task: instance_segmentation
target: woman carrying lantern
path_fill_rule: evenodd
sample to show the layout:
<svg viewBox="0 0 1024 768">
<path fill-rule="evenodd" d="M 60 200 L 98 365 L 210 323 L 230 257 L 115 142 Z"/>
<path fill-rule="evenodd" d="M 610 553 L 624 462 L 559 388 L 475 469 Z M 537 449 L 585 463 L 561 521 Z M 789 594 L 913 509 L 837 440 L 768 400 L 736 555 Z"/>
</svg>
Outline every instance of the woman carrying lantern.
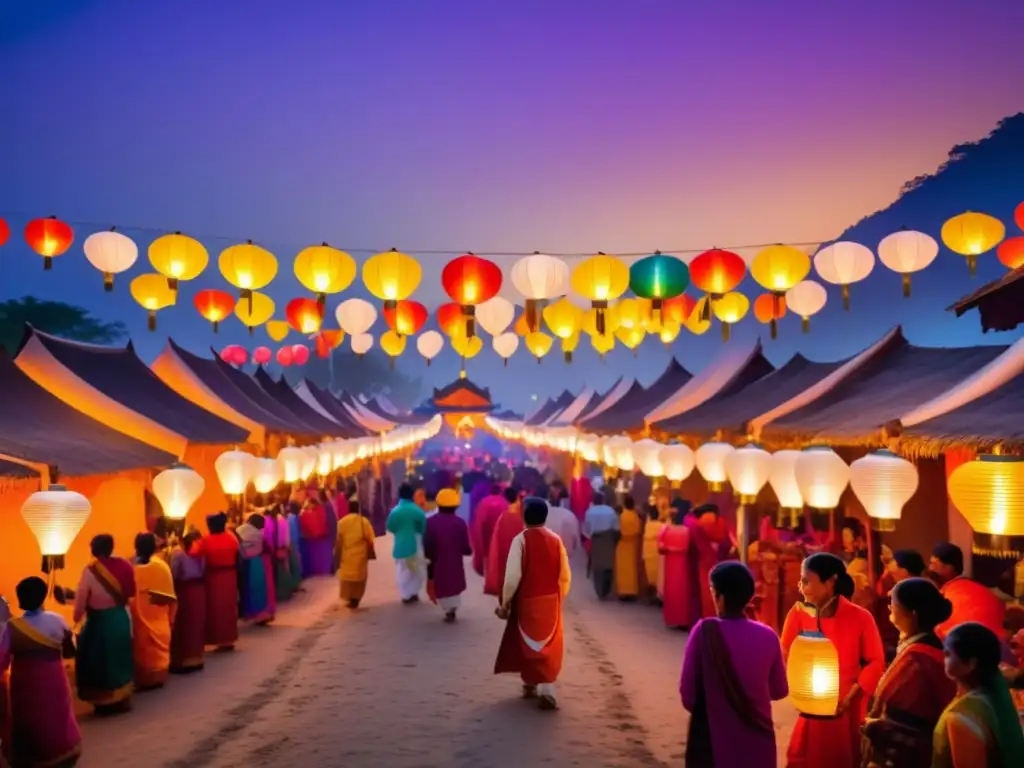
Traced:
<svg viewBox="0 0 1024 768">
<path fill-rule="evenodd" d="M 833 645 L 838 657 L 838 702 L 835 716 L 826 718 L 800 717 L 794 729 L 787 755 L 789 768 L 858 768 L 861 764 L 861 726 L 867 710 L 867 705 L 885 669 L 884 651 L 877 626 L 871 613 L 849 601 L 854 591 L 854 583 L 840 558 L 829 553 L 816 553 L 803 562 L 800 588 L 806 603 L 795 605 L 786 617 L 782 635 L 783 654 L 788 666 L 790 653 L 800 633 L 820 631 Z M 790 670 L 791 688 L 794 673 Z"/>
</svg>

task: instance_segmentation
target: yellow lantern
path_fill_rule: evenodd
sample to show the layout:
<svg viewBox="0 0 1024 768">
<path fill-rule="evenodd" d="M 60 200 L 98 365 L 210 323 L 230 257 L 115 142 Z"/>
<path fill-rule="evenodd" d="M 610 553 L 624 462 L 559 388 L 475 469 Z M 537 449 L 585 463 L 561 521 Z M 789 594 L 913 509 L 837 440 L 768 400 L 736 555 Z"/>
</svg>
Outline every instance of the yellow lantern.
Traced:
<svg viewBox="0 0 1024 768">
<path fill-rule="evenodd" d="M 596 312 L 596 332 L 603 335 L 605 331 L 604 322 L 604 314 L 609 302 L 621 296 L 629 287 L 629 268 L 619 259 L 601 253 L 583 261 L 574 268 L 571 274 L 570 283 L 573 291 L 590 300 Z"/>
<path fill-rule="evenodd" d="M 367 289 L 376 297 L 384 301 L 385 308 L 393 309 L 398 301 L 406 299 L 416 290 L 422 278 L 422 270 L 420 264 L 413 258 L 392 248 L 390 251 L 377 254 L 366 261 L 362 267 L 362 279 Z"/>
<path fill-rule="evenodd" d="M 553 338 L 542 332 L 534 332 L 527 335 L 524 341 L 527 348 L 537 359 L 539 365 L 544 356 L 549 352 L 553 344 Z"/>
<path fill-rule="evenodd" d="M 667 348 L 671 347 L 672 343 L 676 340 L 681 332 L 681 326 L 677 323 L 665 322 L 658 333 L 660 340 L 664 343 Z"/>
<path fill-rule="evenodd" d="M 837 649 L 831 641 L 821 631 L 800 633 L 790 649 L 787 665 L 787 679 L 789 687 L 790 699 L 798 711 L 805 715 L 821 717 L 834 717 L 839 703 L 839 665 Z"/>
<path fill-rule="evenodd" d="M 943 242 L 953 251 L 966 257 L 971 276 L 976 273 L 977 257 L 993 248 L 1001 242 L 1005 236 L 1005 227 L 999 219 L 982 213 L 966 212 L 948 219 L 942 226 L 941 235 Z"/>
<path fill-rule="evenodd" d="M 627 298 L 622 300 L 616 305 L 619 319 L 619 327 L 627 329 L 643 328 L 653 314 L 651 302 L 641 299 Z"/>
<path fill-rule="evenodd" d="M 193 468 L 181 463 L 177 463 L 156 475 L 152 482 L 152 492 L 160 504 L 165 517 L 175 523 L 183 522 L 189 510 L 202 494 L 205 488 L 205 481 Z"/>
<path fill-rule="evenodd" d="M 151 332 L 157 329 L 157 311 L 176 304 L 176 293 L 169 287 L 167 279 L 162 275 L 150 273 L 135 277 L 130 284 L 130 292 L 132 296 L 148 313 L 148 328 Z"/>
<path fill-rule="evenodd" d="M 483 342 L 479 336 L 467 337 L 464 332 L 453 335 L 451 339 L 451 345 L 453 350 L 463 358 L 463 360 L 473 358 L 482 350 Z"/>
<path fill-rule="evenodd" d="M 566 363 L 571 363 L 573 354 L 579 343 L 580 337 L 580 331 L 575 331 L 570 337 L 561 339 L 561 348 L 563 353 L 564 359 Z"/>
<path fill-rule="evenodd" d="M 948 487 L 950 498 L 976 532 L 1004 536 L 1024 536 L 1024 457 L 985 454 L 957 467 L 949 478 Z"/>
<path fill-rule="evenodd" d="M 406 336 L 398 333 L 393 330 L 390 330 L 381 335 L 379 342 L 381 347 L 390 358 L 391 367 L 394 367 L 395 358 L 403 353 L 406 345 Z"/>
<path fill-rule="evenodd" d="M 722 322 L 722 336 L 724 341 L 728 341 L 730 337 L 730 327 L 744 318 L 750 307 L 749 299 L 740 292 L 729 292 L 713 303 L 712 308 L 714 315 Z"/>
<path fill-rule="evenodd" d="M 276 276 L 278 267 L 277 260 L 270 252 L 255 244 L 250 240 L 245 243 L 228 247 L 219 255 L 218 266 L 224 278 L 233 286 L 240 290 L 240 297 L 248 302 L 252 312 L 251 299 L 253 292 L 268 285 Z"/>
<path fill-rule="evenodd" d="M 290 331 L 290 326 L 288 322 L 283 320 L 269 320 L 264 324 L 268 335 L 274 342 L 280 342 L 287 337 Z"/>
<path fill-rule="evenodd" d="M 302 475 L 302 471 L 306 458 L 303 450 L 293 445 L 281 448 L 278 453 L 277 462 L 281 478 L 285 483 L 292 484 L 298 482 L 303 479 Z"/>
<path fill-rule="evenodd" d="M 602 359 L 609 352 L 614 348 L 616 342 L 614 334 L 603 335 L 595 334 L 591 336 L 591 343 L 593 347 L 599 354 Z"/>
<path fill-rule="evenodd" d="M 615 337 L 625 346 L 629 349 L 634 351 L 634 355 L 636 355 L 636 351 L 645 338 L 646 332 L 642 326 L 632 327 L 633 328 L 621 327 L 615 332 Z"/>
<path fill-rule="evenodd" d="M 564 297 L 543 309 L 543 318 L 548 327 L 555 336 L 563 340 L 570 338 L 580 330 L 584 312 Z"/>
<path fill-rule="evenodd" d="M 173 292 L 177 291 L 179 281 L 187 281 L 198 277 L 207 267 L 209 260 L 208 252 L 200 242 L 179 232 L 158 237 L 151 243 L 148 250 L 149 259 L 154 268 L 167 279 L 168 286 Z"/>
<path fill-rule="evenodd" d="M 86 497 L 61 485 L 50 485 L 48 489 L 32 493 L 21 506 L 21 515 L 37 540 L 44 562 L 44 572 L 54 569 L 63 568 L 63 559 L 91 513 L 91 504 Z"/>
<path fill-rule="evenodd" d="M 356 276 L 356 264 L 350 255 L 323 242 L 321 245 L 308 247 L 299 252 L 295 258 L 293 266 L 294 273 L 304 287 L 317 294 L 317 300 L 322 309 L 325 303 L 327 294 L 339 293 L 349 287 Z"/>
<path fill-rule="evenodd" d="M 257 493 L 266 494 L 272 492 L 278 485 L 281 481 L 281 470 L 278 461 L 268 458 L 257 459 L 255 472 L 252 479 L 253 485 Z"/>
<path fill-rule="evenodd" d="M 604 312 L 604 331 L 599 333 L 597 325 L 598 310 L 592 309 L 585 312 L 582 319 L 581 327 L 588 335 L 597 336 L 613 337 L 614 333 L 620 328 L 620 320 L 619 309 L 617 305 L 610 305 Z"/>
<path fill-rule="evenodd" d="M 269 296 L 251 290 L 247 297 L 240 299 L 235 307 L 235 314 L 249 329 L 250 336 L 254 333 L 254 328 L 269 321 L 275 312 L 275 304 Z"/>
<path fill-rule="evenodd" d="M 240 496 L 244 494 L 256 470 L 256 457 L 246 452 L 234 448 L 219 455 L 215 460 L 214 467 L 223 491 L 227 496 Z"/>
<path fill-rule="evenodd" d="M 710 330 L 711 324 L 710 318 L 704 316 L 701 305 L 699 305 L 686 320 L 684 324 L 688 331 L 697 336 L 702 335 Z M 709 301 L 706 298 L 701 301 Z"/>
<path fill-rule="evenodd" d="M 780 296 L 803 280 L 811 271 L 811 261 L 808 255 L 796 247 L 784 245 L 773 245 L 759 251 L 752 261 L 750 268 L 751 275 L 757 283 L 776 296 Z"/>
</svg>

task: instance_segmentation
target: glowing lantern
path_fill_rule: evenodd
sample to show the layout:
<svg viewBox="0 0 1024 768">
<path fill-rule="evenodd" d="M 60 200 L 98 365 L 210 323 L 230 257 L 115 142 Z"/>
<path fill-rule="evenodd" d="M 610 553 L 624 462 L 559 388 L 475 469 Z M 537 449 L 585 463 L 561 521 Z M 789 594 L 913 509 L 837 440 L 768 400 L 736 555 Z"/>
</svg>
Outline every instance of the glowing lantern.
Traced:
<svg viewBox="0 0 1024 768">
<path fill-rule="evenodd" d="M 86 497 L 61 485 L 54 484 L 46 490 L 35 492 L 28 497 L 21 507 L 21 514 L 36 539 L 44 560 L 44 570 L 62 568 L 64 557 L 91 513 L 91 504 Z"/>
<path fill-rule="evenodd" d="M 262 325 L 272 318 L 275 310 L 274 301 L 267 295 L 254 291 L 250 291 L 247 296 L 240 299 L 235 306 L 235 315 L 249 328 L 249 334 L 253 335 L 255 327 Z"/>
<path fill-rule="evenodd" d="M 773 294 L 762 294 L 756 298 L 753 307 L 754 316 L 761 324 L 770 324 L 770 334 L 772 339 L 777 338 L 777 321 L 786 315 L 786 306 L 785 299 Z"/>
<path fill-rule="evenodd" d="M 999 219 L 982 213 L 966 212 L 951 218 L 944 223 L 941 230 L 942 240 L 950 250 L 966 257 L 971 276 L 976 273 L 977 257 L 995 247 L 1005 236 L 1005 227 Z"/>
<path fill-rule="evenodd" d="M 594 309 L 587 310 L 584 315 L 581 326 L 584 331 L 592 336 L 604 336 L 609 338 L 613 338 L 614 334 L 619 328 L 621 324 L 620 319 L 620 306 L 616 305 L 612 305 L 603 311 L 604 323 L 604 329 L 602 333 L 598 329 L 598 310 Z"/>
<path fill-rule="evenodd" d="M 305 298 L 297 298 L 288 302 L 285 309 L 285 315 L 291 328 L 304 335 L 311 335 L 319 331 L 323 320 L 321 307 L 316 300 Z"/>
<path fill-rule="evenodd" d="M 366 333 L 351 335 L 351 348 L 353 353 L 360 357 L 367 353 L 373 346 L 374 340 L 373 335 Z"/>
<path fill-rule="evenodd" d="M 283 347 L 278 349 L 276 355 L 276 360 L 279 365 L 283 367 L 288 367 L 292 365 L 294 361 L 294 356 L 291 347 Z"/>
<path fill-rule="evenodd" d="M 425 323 L 428 317 L 428 312 L 425 306 L 419 302 L 408 300 L 397 301 L 394 308 L 386 308 L 383 314 L 388 327 L 400 335 L 409 336 L 418 333 Z"/>
<path fill-rule="evenodd" d="M 519 336 L 512 332 L 507 332 L 493 338 L 492 345 L 496 353 L 503 358 L 504 366 L 507 367 L 509 358 L 513 355 L 519 345 Z"/>
<path fill-rule="evenodd" d="M 25 239 L 31 249 L 44 258 L 44 270 L 51 270 L 53 258 L 63 255 L 70 247 L 74 238 L 72 229 L 69 225 L 52 216 L 48 218 L 34 219 L 28 223 L 24 231 Z"/>
<path fill-rule="evenodd" d="M 301 366 L 304 365 L 309 361 L 309 349 L 303 344 L 292 345 L 293 364 Z"/>
<path fill-rule="evenodd" d="M 394 367 L 394 359 L 404 351 L 407 337 L 398 333 L 393 330 L 389 330 L 380 337 L 380 345 L 383 350 L 391 359 L 391 367 Z"/>
<path fill-rule="evenodd" d="M 703 334 L 710 330 L 711 322 L 709 318 L 705 317 L 701 308 L 697 308 L 690 316 L 684 325 L 691 333 L 698 336 Z M 704 307 L 708 306 L 710 300 L 706 299 L 702 302 Z"/>
<path fill-rule="evenodd" d="M 651 317 L 650 306 L 647 302 L 641 300 L 630 298 L 624 298 L 614 307 L 618 315 L 618 327 L 628 329 L 643 327 L 648 319 Z"/>
<path fill-rule="evenodd" d="M 681 295 L 665 300 L 662 305 L 662 314 L 663 322 L 671 322 L 680 325 L 685 324 L 696 308 L 697 304 L 696 300 L 692 297 L 686 294 Z"/>
<path fill-rule="evenodd" d="M 772 454 L 770 471 L 768 479 L 777 498 L 781 508 L 791 510 L 802 510 L 804 506 L 803 497 L 795 473 L 796 461 L 801 456 L 801 451 L 791 450 L 781 450 Z"/>
<path fill-rule="evenodd" d="M 429 330 L 420 335 L 417 339 L 417 350 L 426 361 L 428 367 L 431 363 L 432 359 L 440 353 L 444 345 L 444 340 L 442 335 L 438 331 Z"/>
<path fill-rule="evenodd" d="M 315 446 L 302 449 L 303 457 L 300 471 L 301 479 L 306 480 L 312 475 L 315 470 L 319 451 Z"/>
<path fill-rule="evenodd" d="M 452 260 L 443 268 L 441 278 L 443 287 L 452 300 L 461 306 L 463 315 L 466 319 L 466 334 L 469 338 L 475 335 L 475 306 L 496 296 L 501 287 L 502 281 L 501 269 L 497 265 L 490 261 L 470 253 Z"/>
<path fill-rule="evenodd" d="M 268 251 L 256 245 L 250 240 L 243 244 L 231 246 L 222 251 L 218 259 L 219 270 L 227 282 L 240 290 L 240 298 L 247 302 L 251 313 L 254 292 L 268 285 L 276 277 L 278 266 L 276 258 Z"/>
<path fill-rule="evenodd" d="M 706 300 L 701 308 L 703 318 L 709 321 L 714 303 L 736 288 L 742 281 L 746 273 L 746 264 L 741 256 L 731 251 L 714 248 L 699 255 L 690 262 L 689 267 L 691 283 L 706 294 Z"/>
<path fill-rule="evenodd" d="M 754 504 L 761 490 L 769 480 L 772 461 L 772 455 L 756 443 L 750 443 L 725 454 L 725 467 L 730 486 L 740 495 L 742 504 Z"/>
<path fill-rule="evenodd" d="M 560 259 L 538 253 L 518 259 L 512 267 L 510 275 L 514 287 L 526 300 L 525 321 L 528 329 L 527 333 L 539 330 L 539 318 L 538 311 L 539 303 L 564 295 L 569 291 L 570 274 L 568 265 Z"/>
<path fill-rule="evenodd" d="M 790 699 L 798 711 L 805 715 L 826 718 L 835 716 L 839 703 L 839 660 L 835 645 L 820 632 L 802 632 L 794 641 L 790 650 L 786 667 Z"/>
<path fill-rule="evenodd" d="M 850 285 L 866 279 L 874 269 L 875 259 L 873 252 L 867 247 L 857 243 L 841 240 L 822 249 L 814 256 L 814 267 L 820 277 L 827 282 L 841 286 L 844 310 L 850 310 Z"/>
<path fill-rule="evenodd" d="M 824 511 L 836 509 L 841 496 L 849 481 L 850 475 L 850 468 L 843 459 L 828 446 L 813 446 L 803 450 L 796 460 L 794 470 L 796 481 L 805 504 L 813 508 Z"/>
<path fill-rule="evenodd" d="M 563 358 L 566 363 L 571 363 L 572 361 L 573 353 L 578 346 L 580 338 L 580 331 L 576 331 L 573 335 L 567 338 L 561 339 L 561 349 L 563 353 Z"/>
<path fill-rule="evenodd" d="M 1010 269 L 1016 269 L 1024 265 L 1024 236 L 1005 239 L 997 248 L 997 257 L 1001 263 Z"/>
<path fill-rule="evenodd" d="M 0 216 L 0 248 L 9 240 L 10 234 L 10 228 L 6 221 Z"/>
<path fill-rule="evenodd" d="M 653 311 L 660 312 L 664 300 L 681 295 L 689 283 L 689 270 L 685 263 L 676 257 L 657 253 L 641 259 L 633 263 L 629 270 L 629 288 L 639 297 L 651 300 Z"/>
<path fill-rule="evenodd" d="M 810 258 L 801 249 L 780 244 L 767 247 L 758 252 L 752 261 L 750 271 L 755 281 L 770 292 L 771 302 L 765 302 L 759 298 L 755 303 L 755 316 L 760 322 L 771 324 L 771 338 L 777 338 L 777 322 L 785 313 L 784 294 L 802 281 L 811 270 Z"/>
<path fill-rule="evenodd" d="M 304 479 L 302 472 L 306 459 L 305 452 L 300 448 L 293 446 L 288 446 L 280 449 L 277 460 L 283 482 L 290 484 L 298 482 Z"/>
<path fill-rule="evenodd" d="M 607 462 L 610 466 L 625 472 L 632 472 L 635 466 L 635 462 L 633 452 L 633 442 L 626 436 L 619 435 L 606 440 L 604 444 L 605 454 L 609 461 Z"/>
<path fill-rule="evenodd" d="M 599 356 L 603 359 L 605 355 L 613 349 L 616 343 L 614 334 L 604 335 L 595 334 L 591 336 L 591 346 L 598 352 Z"/>
<path fill-rule="evenodd" d="M 156 475 L 152 481 L 152 492 L 160 504 L 165 517 L 172 521 L 184 521 L 189 510 L 202 494 L 205 488 L 205 482 L 201 475 L 187 465 L 177 463 Z"/>
<path fill-rule="evenodd" d="M 240 496 L 244 494 L 256 470 L 256 458 L 250 454 L 236 448 L 219 455 L 215 460 L 214 467 L 223 492 L 229 496 Z"/>
<path fill-rule="evenodd" d="M 1021 457 L 987 454 L 958 466 L 949 478 L 948 486 L 950 498 L 976 532 L 1004 536 L 1024 536 L 1024 461 Z"/>
<path fill-rule="evenodd" d="M 1017 225 L 1020 230 L 1024 231 L 1024 201 L 1016 207 L 1014 214 L 1014 219 Z"/>
<path fill-rule="evenodd" d="M 801 317 L 803 333 L 807 333 L 810 329 L 810 318 L 822 310 L 827 300 L 827 293 L 824 287 L 818 283 L 810 280 L 806 280 L 801 282 L 788 291 L 786 295 L 786 304 L 788 309 Z"/>
<path fill-rule="evenodd" d="M 132 239 L 112 228 L 108 231 L 93 233 L 83 242 L 83 249 L 87 259 L 93 267 L 103 273 L 105 291 L 113 291 L 114 275 L 123 273 L 134 265 L 138 257 L 138 247 Z M 6 239 L 0 230 L 0 246 Z"/>
<path fill-rule="evenodd" d="M 464 360 L 473 358 L 483 349 L 483 340 L 476 336 L 470 337 L 463 335 L 455 335 L 451 340 L 451 344 L 454 351 Z"/>
<path fill-rule="evenodd" d="M 351 336 L 367 333 L 375 322 L 377 315 L 377 310 L 371 303 L 362 299 L 354 298 L 342 302 L 337 308 L 335 314 L 339 327 Z"/>
<path fill-rule="evenodd" d="M 289 322 L 282 320 L 269 320 L 264 324 L 268 335 L 274 342 L 279 342 L 286 338 L 290 330 Z"/>
<path fill-rule="evenodd" d="M 322 478 L 327 478 L 333 470 L 333 455 L 328 446 L 321 446 L 317 456 L 316 465 L 316 473 Z"/>
<path fill-rule="evenodd" d="M 922 270 L 929 266 L 937 256 L 939 248 L 938 243 L 926 233 L 903 229 L 887 236 L 880 241 L 878 248 L 878 256 L 883 265 L 902 276 L 903 296 L 908 298 L 911 294 L 911 274 Z"/>
<path fill-rule="evenodd" d="M 568 339 L 578 332 L 581 326 L 584 312 L 564 297 L 544 308 L 543 317 L 547 326 L 556 337 L 563 340 Z"/>
<path fill-rule="evenodd" d="M 149 331 L 155 331 L 157 327 L 157 311 L 175 304 L 176 295 L 168 286 L 166 281 L 161 275 L 153 274 L 145 274 L 134 278 L 130 285 L 130 292 L 135 301 L 147 310 Z"/>
<path fill-rule="evenodd" d="M 505 332 L 512 323 L 515 316 L 515 307 L 511 302 L 500 296 L 496 296 L 476 306 L 476 319 L 479 325 L 491 336 L 498 336 Z"/>
<path fill-rule="evenodd" d="M 437 310 L 436 315 L 439 326 L 444 333 L 450 337 L 461 335 L 465 336 L 465 324 L 461 306 L 453 302 L 441 305 Z"/>
<path fill-rule="evenodd" d="M 634 351 L 634 356 L 638 348 L 645 338 L 646 332 L 643 327 L 637 327 L 631 328 L 621 327 L 615 334 L 616 339 L 629 349 Z"/>
<path fill-rule="evenodd" d="M 281 470 L 278 461 L 268 458 L 262 458 L 257 460 L 255 469 L 252 480 L 255 491 L 261 494 L 267 494 L 271 492 L 278 486 L 281 481 Z"/>
<path fill-rule="evenodd" d="M 731 444 L 720 442 L 709 442 L 701 445 L 695 452 L 695 462 L 698 470 L 712 491 L 720 491 L 729 477 L 726 468 L 726 458 L 736 450 Z"/>
<path fill-rule="evenodd" d="M 632 447 L 632 454 L 636 465 L 645 476 L 652 478 L 661 477 L 665 472 L 660 460 L 660 453 L 664 446 L 659 442 L 646 438 L 635 442 Z"/>
<path fill-rule="evenodd" d="M 206 249 L 200 242 L 179 232 L 158 237 L 151 243 L 148 250 L 150 262 L 155 270 L 166 277 L 170 290 L 177 292 L 179 281 L 187 281 L 198 277 L 208 265 L 209 257 Z"/>
<path fill-rule="evenodd" d="M 542 332 L 534 332 L 527 335 L 525 339 L 525 344 L 527 348 L 536 358 L 539 364 L 544 356 L 549 352 L 553 344 L 552 337 Z"/>
<path fill-rule="evenodd" d="M 744 318 L 750 307 L 749 299 L 740 292 L 730 292 L 722 296 L 713 303 L 713 313 L 722 322 L 722 337 L 724 341 L 729 341 L 731 326 Z"/>
<path fill-rule="evenodd" d="M 605 314 L 609 302 L 621 296 L 629 287 L 629 268 L 617 258 L 600 253 L 579 263 L 571 273 L 570 282 L 572 289 L 578 294 L 590 300 L 592 308 L 596 310 L 596 331 L 600 336 L 605 334 Z"/>
<path fill-rule="evenodd" d="M 344 332 L 337 329 L 324 329 L 315 337 L 315 347 L 318 357 L 327 358 L 330 356 L 330 352 L 340 346 L 344 339 Z"/>
<path fill-rule="evenodd" d="M 670 348 L 672 344 L 678 337 L 681 332 L 682 326 L 676 323 L 664 323 L 658 333 L 659 338 L 666 347 Z"/>
<path fill-rule="evenodd" d="M 213 289 L 205 289 L 197 293 L 194 298 L 194 305 L 201 316 L 210 322 L 215 333 L 219 331 L 219 323 L 231 314 L 235 304 L 235 298 L 227 292 Z"/>
<path fill-rule="evenodd" d="M 224 347 L 220 354 L 221 359 L 231 365 L 242 366 L 248 361 L 248 354 L 245 348 L 239 345 L 229 345 Z"/>
<path fill-rule="evenodd" d="M 919 482 L 918 471 L 914 464 L 887 450 L 879 450 L 856 460 L 850 466 L 850 486 L 869 516 L 878 521 L 880 530 L 893 530 L 895 520 L 900 519 L 903 506 L 908 502 L 917 490 Z"/>
<path fill-rule="evenodd" d="M 272 353 L 268 346 L 260 346 L 253 349 L 252 358 L 253 362 L 258 365 L 264 365 L 270 362 L 272 358 Z"/>
<path fill-rule="evenodd" d="M 678 487 L 692 472 L 695 466 L 695 456 L 693 451 L 687 446 L 683 444 L 672 444 L 662 447 L 657 456 L 665 477 L 671 482 L 674 487 Z"/>
<path fill-rule="evenodd" d="M 377 254 L 366 261 L 362 267 L 362 280 L 371 294 L 384 301 L 385 307 L 393 306 L 395 302 L 408 298 L 418 286 L 422 278 L 422 269 L 418 262 L 408 255 L 391 248 L 390 251 Z"/>
<path fill-rule="evenodd" d="M 321 245 L 308 247 L 299 252 L 295 258 L 293 268 L 295 274 L 304 287 L 317 294 L 317 301 L 322 310 L 325 303 L 327 294 L 334 294 L 345 290 L 354 280 L 356 273 L 356 264 L 350 255 L 323 242 Z"/>
</svg>

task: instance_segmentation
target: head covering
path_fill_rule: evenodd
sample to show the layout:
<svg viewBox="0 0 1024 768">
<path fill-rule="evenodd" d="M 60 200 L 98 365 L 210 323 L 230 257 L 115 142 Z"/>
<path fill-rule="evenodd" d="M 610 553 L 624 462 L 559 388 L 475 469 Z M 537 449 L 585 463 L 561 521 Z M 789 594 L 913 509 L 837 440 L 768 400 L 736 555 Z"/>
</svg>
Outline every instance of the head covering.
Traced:
<svg viewBox="0 0 1024 768">
<path fill-rule="evenodd" d="M 435 501 L 437 506 L 447 508 L 457 508 L 460 504 L 460 498 L 458 492 L 450 488 L 443 488 L 436 494 Z"/>
</svg>

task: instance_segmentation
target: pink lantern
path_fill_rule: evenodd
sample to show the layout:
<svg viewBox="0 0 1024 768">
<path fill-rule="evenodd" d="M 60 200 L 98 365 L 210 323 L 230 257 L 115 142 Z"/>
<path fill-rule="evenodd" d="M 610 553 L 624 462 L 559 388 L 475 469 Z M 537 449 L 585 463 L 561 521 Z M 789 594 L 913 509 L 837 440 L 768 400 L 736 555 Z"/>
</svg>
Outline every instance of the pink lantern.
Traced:
<svg viewBox="0 0 1024 768">
<path fill-rule="evenodd" d="M 276 357 L 277 363 L 283 367 L 288 367 L 293 364 L 294 360 L 293 348 L 290 345 L 277 350 Z"/>
<path fill-rule="evenodd" d="M 253 350 L 252 358 L 254 363 L 258 365 L 263 365 L 271 361 L 272 355 L 271 350 L 265 346 L 260 346 Z"/>
<path fill-rule="evenodd" d="M 228 345 L 221 351 L 221 359 L 230 364 L 238 366 L 244 365 L 248 360 L 248 352 L 240 345 Z"/>
<path fill-rule="evenodd" d="M 293 358 L 293 362 L 297 365 L 305 365 L 309 359 L 309 350 L 305 345 L 297 344 L 291 347 Z"/>
</svg>

